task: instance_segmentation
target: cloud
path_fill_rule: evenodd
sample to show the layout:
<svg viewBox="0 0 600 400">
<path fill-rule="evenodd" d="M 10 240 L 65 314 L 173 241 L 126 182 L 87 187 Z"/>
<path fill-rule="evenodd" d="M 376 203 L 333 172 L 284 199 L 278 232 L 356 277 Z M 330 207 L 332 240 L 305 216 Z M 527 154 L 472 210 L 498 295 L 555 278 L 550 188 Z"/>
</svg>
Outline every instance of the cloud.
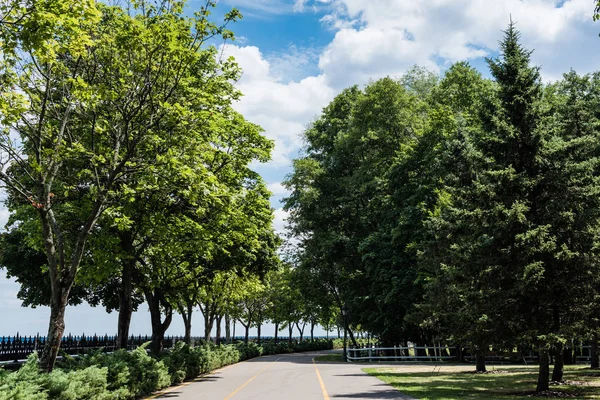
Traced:
<svg viewBox="0 0 600 400">
<path fill-rule="evenodd" d="M 267 15 L 277 15 L 304 12 L 308 10 L 315 12 L 322 6 L 329 4 L 333 1 L 329 0 L 255 0 L 226 0 L 223 2 L 232 7 L 236 7 L 242 9 L 242 11 L 250 10 L 259 12 L 262 14 L 249 14 L 255 17 L 264 17 Z M 249 12 L 243 12 L 246 16 Z M 309 4 L 310 2 L 310 7 L 305 7 Z"/>
<path fill-rule="evenodd" d="M 361 0 L 333 0 L 334 10 L 321 19 L 336 32 L 335 37 L 322 54 L 319 61 L 319 66 L 328 83 L 337 89 L 353 84 L 366 82 L 387 75 L 396 76 L 415 63 L 437 71 L 456 61 L 471 60 L 494 54 L 498 48 L 498 43 L 512 16 L 523 36 L 523 43 L 528 48 L 535 48 L 532 62 L 543 65 L 543 76 L 547 79 L 555 79 L 572 67 L 584 72 L 593 70 L 600 60 L 600 54 L 597 50 L 599 25 L 594 25 L 591 16 L 593 8 L 588 0 L 506 0 L 500 1 L 474 0 L 381 0 L 368 2 Z"/>
<path fill-rule="evenodd" d="M 296 6 L 294 1 L 278 0 L 225 0 L 225 3 L 229 6 L 247 10 L 257 11 L 264 15 L 265 14 L 284 14 L 293 12 Z M 260 15 L 252 15 L 256 17 Z"/>
<path fill-rule="evenodd" d="M 9 212 L 4 206 L 0 205 L 0 231 L 1 231 L 5 230 L 5 226 L 8 220 L 10 214 Z"/>
<path fill-rule="evenodd" d="M 286 196 L 290 194 L 290 191 L 286 188 L 279 182 L 274 182 L 276 183 L 271 183 L 267 185 L 268 191 L 272 192 L 273 196 Z"/>
<path fill-rule="evenodd" d="M 334 96 L 334 90 L 326 84 L 323 75 L 311 76 L 296 80 L 287 80 L 284 71 L 293 71 L 297 66 L 305 63 L 306 57 L 310 57 L 294 48 L 287 54 L 282 54 L 273 61 L 269 61 L 256 46 L 238 46 L 228 45 L 224 50 L 226 55 L 234 57 L 245 73 L 236 86 L 244 93 L 244 97 L 235 106 L 247 119 L 262 126 L 265 130 L 265 136 L 275 140 L 275 148 L 270 165 L 275 167 L 288 166 L 302 143 L 301 134 L 307 124 L 319 114 L 321 110 Z"/>
<path fill-rule="evenodd" d="M 309 1 L 307 0 L 296 0 L 293 7 L 293 11 L 296 12 L 300 12 L 304 11 L 305 4 Z"/>
<path fill-rule="evenodd" d="M 0 190 L 0 232 L 5 230 L 5 226 L 8 221 L 9 216 L 10 214 L 4 203 L 4 202 L 6 198 L 6 194 L 1 188 Z"/>
<path fill-rule="evenodd" d="M 286 212 L 283 208 L 279 208 L 274 211 L 274 219 L 273 223 L 275 231 L 280 234 L 284 234 L 286 231 L 286 221 L 288 216 L 288 212 Z"/>
</svg>

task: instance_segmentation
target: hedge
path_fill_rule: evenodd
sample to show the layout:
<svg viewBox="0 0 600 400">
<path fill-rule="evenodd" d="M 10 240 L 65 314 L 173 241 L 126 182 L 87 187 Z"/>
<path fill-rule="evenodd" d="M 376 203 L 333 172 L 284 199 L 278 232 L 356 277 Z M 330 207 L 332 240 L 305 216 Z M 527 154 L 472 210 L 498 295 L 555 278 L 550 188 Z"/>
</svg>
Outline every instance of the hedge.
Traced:
<svg viewBox="0 0 600 400">
<path fill-rule="evenodd" d="M 122 350 L 111 353 L 94 352 L 77 358 L 65 356 L 54 371 L 48 374 L 39 372 L 38 358 L 36 354 L 31 355 L 26 362 L 18 371 L 11 373 L 0 370 L 0 400 L 117 400 L 134 399 L 213 371 L 224 366 L 262 355 L 333 349 L 333 342 L 328 340 L 318 340 L 289 344 L 268 342 L 263 345 L 241 343 L 234 345 L 221 345 L 207 344 L 194 347 L 180 342 L 172 349 L 157 357 L 151 356 L 146 349 L 148 343 L 130 352 Z"/>
</svg>

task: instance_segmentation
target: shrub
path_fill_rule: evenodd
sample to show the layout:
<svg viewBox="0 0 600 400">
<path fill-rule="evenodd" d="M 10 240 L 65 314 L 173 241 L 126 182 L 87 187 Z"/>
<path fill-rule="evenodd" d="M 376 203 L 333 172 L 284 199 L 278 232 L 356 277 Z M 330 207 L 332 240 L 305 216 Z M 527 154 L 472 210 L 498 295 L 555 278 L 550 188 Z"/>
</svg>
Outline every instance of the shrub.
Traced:
<svg viewBox="0 0 600 400">
<path fill-rule="evenodd" d="M 250 342 L 248 343 L 238 343 L 236 346 L 240 354 L 240 360 L 246 360 L 252 358 L 259 357 L 263 352 L 263 348 L 255 343 Z"/>
<path fill-rule="evenodd" d="M 118 398 L 132 398 L 145 395 L 164 388 L 171 385 L 171 376 L 167 367 L 164 363 L 149 355 L 146 349 L 149 343 L 147 343 L 130 352 L 123 350 L 119 350 L 113 353 L 109 353 L 94 352 L 89 355 L 70 360 L 69 368 L 83 369 L 95 366 L 107 368 L 108 390 L 118 392 Z"/>
<path fill-rule="evenodd" d="M 55 370 L 50 374 L 44 375 L 40 375 L 46 383 L 44 386 L 47 387 L 48 399 L 65 400 L 105 400 L 120 399 L 117 394 L 107 390 L 107 368 L 99 368 L 93 366 L 82 370 L 66 372 L 59 370 Z"/>
<path fill-rule="evenodd" d="M 37 352 L 28 357 L 27 361 L 18 371 L 0 376 L 0 400 L 45 400 L 49 398 L 42 387 L 42 380 L 40 379 Z"/>
<path fill-rule="evenodd" d="M 231 345 L 223 346 L 216 346 L 213 344 L 208 344 L 192 347 L 182 342 L 177 342 L 173 349 L 163 354 L 161 358 L 170 371 L 172 384 L 181 382 L 185 379 L 192 379 L 201 374 L 207 373 L 224 366 L 238 362 L 240 359 L 240 353 L 235 346 Z"/>
<path fill-rule="evenodd" d="M 254 343 L 216 346 L 210 343 L 192 347 L 182 342 L 177 343 L 174 348 L 166 352 L 158 359 L 149 355 L 146 349 L 147 343 L 130 352 L 122 350 L 111 353 L 105 353 L 98 351 L 79 357 L 64 356 L 53 373 L 48 374 L 40 373 L 37 355 L 32 354 L 18 372 L 10 373 L 0 370 L 0 400 L 126 400 L 146 395 L 166 387 L 237 362 L 265 354 L 280 354 L 293 352 L 331 349 L 334 343 L 329 340 L 316 340 L 290 344 L 269 342 L 261 346 Z"/>
</svg>

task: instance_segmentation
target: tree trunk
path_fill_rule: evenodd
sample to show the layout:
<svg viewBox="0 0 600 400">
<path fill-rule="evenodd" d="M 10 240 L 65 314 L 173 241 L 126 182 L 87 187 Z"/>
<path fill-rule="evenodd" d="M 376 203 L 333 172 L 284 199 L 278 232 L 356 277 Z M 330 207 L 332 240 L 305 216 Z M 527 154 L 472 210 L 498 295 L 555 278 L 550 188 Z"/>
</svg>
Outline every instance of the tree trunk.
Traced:
<svg viewBox="0 0 600 400">
<path fill-rule="evenodd" d="M 259 322 L 257 326 L 257 342 L 260 346 L 261 342 L 261 332 L 262 324 Z"/>
<path fill-rule="evenodd" d="M 344 329 L 343 348 L 343 361 L 348 361 L 347 344 L 347 329 Z"/>
<path fill-rule="evenodd" d="M 221 329 L 221 325 L 223 316 L 222 315 L 218 315 L 216 318 L 216 336 L 215 341 L 216 345 L 220 345 L 221 343 L 221 333 L 222 335 Z"/>
<path fill-rule="evenodd" d="M 545 391 L 549 389 L 549 377 L 550 373 L 549 364 L 549 353 L 547 349 L 541 349 L 539 359 L 539 369 L 538 380 L 536 390 L 537 392 L 541 392 Z"/>
<path fill-rule="evenodd" d="M 341 337 L 340 327 L 341 326 L 337 325 L 337 338 L 340 339 Z"/>
<path fill-rule="evenodd" d="M 204 317 L 205 327 L 204 338 L 207 343 L 211 340 L 211 334 L 214 322 L 214 316 L 210 314 L 209 308 L 208 304 L 204 309 L 203 313 Z"/>
<path fill-rule="evenodd" d="M 289 323 L 288 328 L 289 333 L 289 337 L 288 342 L 290 346 L 292 343 L 293 328 L 293 324 L 291 323 Z"/>
<path fill-rule="evenodd" d="M 303 335 L 306 324 L 307 323 L 303 323 L 302 328 L 300 328 L 300 326 L 298 322 L 296 322 L 296 326 L 299 332 L 300 336 L 300 342 L 304 341 L 303 340 Z"/>
<path fill-rule="evenodd" d="M 358 348 L 359 347 L 356 340 L 354 335 L 351 329 L 347 326 L 348 335 L 349 335 L 352 342 L 354 348 Z"/>
<path fill-rule="evenodd" d="M 591 355 L 591 368 L 594 369 L 600 369 L 599 349 L 598 348 L 599 340 L 598 334 L 594 334 L 592 337 L 591 346 L 590 357 Z"/>
<path fill-rule="evenodd" d="M 180 304 L 179 311 L 182 317 L 184 323 L 185 331 L 184 342 L 189 345 L 191 342 L 191 321 L 193 309 L 193 302 L 188 301 L 185 308 Z"/>
<path fill-rule="evenodd" d="M 557 382 L 563 382 L 564 360 L 564 348 L 562 344 L 557 344 L 555 351 L 555 360 L 552 375 L 552 381 Z"/>
<path fill-rule="evenodd" d="M 79 234 L 69 262 L 65 261 L 64 240 L 56 222 L 53 211 L 49 208 L 50 204 L 50 193 L 46 193 L 48 201 L 40 210 L 40 214 L 45 251 L 48 261 L 48 269 L 51 287 L 50 317 L 47 338 L 40 362 L 40 368 L 49 372 L 53 370 L 65 329 L 64 317 L 71 289 L 75 280 L 89 234 L 100 214 L 101 207 L 105 199 L 102 195 L 92 206 L 92 211 Z"/>
<path fill-rule="evenodd" d="M 156 289 L 153 291 L 146 289 L 144 292 L 150 310 L 152 331 L 151 350 L 156 355 L 160 354 L 163 350 L 163 346 L 164 336 L 166 331 L 171 324 L 173 311 L 169 304 L 164 299 L 160 289 Z M 161 304 L 165 310 L 165 320 L 162 322 L 161 308 Z"/>
<path fill-rule="evenodd" d="M 279 323 L 280 322 L 276 322 L 275 324 L 275 328 L 274 339 L 275 344 L 277 344 L 278 339 Z"/>
<path fill-rule="evenodd" d="M 481 373 L 486 372 L 485 353 L 482 348 L 481 350 L 476 350 L 476 372 L 480 372 Z"/>
<path fill-rule="evenodd" d="M 228 314 L 225 314 L 225 325 L 226 343 L 229 344 L 230 344 L 232 340 L 231 335 L 231 320 Z"/>
<path fill-rule="evenodd" d="M 65 326 L 64 320 L 69 290 L 63 290 L 59 288 L 56 290 L 52 290 L 51 307 L 51 312 L 46 344 L 45 344 L 40 362 L 40 368 L 48 372 L 52 372 L 61 343 L 64 332 Z"/>
<path fill-rule="evenodd" d="M 554 365 L 552 375 L 552 381 L 559 382 L 563 381 L 564 357 L 564 347 L 562 343 L 557 343 L 554 348 Z M 553 329 L 555 333 L 559 333 L 561 328 L 560 311 L 558 306 L 554 304 L 553 309 Z"/>
<path fill-rule="evenodd" d="M 133 276 L 136 262 L 135 257 L 135 250 L 133 246 L 133 240 L 131 232 L 127 231 L 119 234 L 120 245 L 127 257 L 122 265 L 121 282 L 119 296 L 119 304 L 117 349 L 128 349 L 128 342 L 131 318 L 133 311 Z"/>
<path fill-rule="evenodd" d="M 244 325 L 245 330 L 244 343 L 247 344 L 248 344 L 249 340 L 249 335 L 250 323 L 247 324 L 249 325 Z"/>
<path fill-rule="evenodd" d="M 314 333 L 315 323 L 313 322 L 311 322 L 310 337 L 311 342 L 315 341 L 314 340 Z"/>
</svg>

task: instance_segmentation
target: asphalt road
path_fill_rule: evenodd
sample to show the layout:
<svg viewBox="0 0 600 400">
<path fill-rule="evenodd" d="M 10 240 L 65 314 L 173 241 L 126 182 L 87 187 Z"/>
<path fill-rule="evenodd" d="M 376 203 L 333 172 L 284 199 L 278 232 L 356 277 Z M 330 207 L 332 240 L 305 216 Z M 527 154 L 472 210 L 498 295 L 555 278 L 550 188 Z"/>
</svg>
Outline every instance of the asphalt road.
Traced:
<svg viewBox="0 0 600 400">
<path fill-rule="evenodd" d="M 366 365 L 312 362 L 315 356 L 324 353 L 303 353 L 296 354 L 261 357 L 226 367 L 211 374 L 170 389 L 162 394 L 150 398 L 155 399 L 173 399 L 190 400 L 194 399 L 231 400 L 255 399 L 266 400 L 323 400 L 344 399 L 361 400 L 384 399 L 412 399 L 379 380 L 361 371 Z"/>
</svg>

